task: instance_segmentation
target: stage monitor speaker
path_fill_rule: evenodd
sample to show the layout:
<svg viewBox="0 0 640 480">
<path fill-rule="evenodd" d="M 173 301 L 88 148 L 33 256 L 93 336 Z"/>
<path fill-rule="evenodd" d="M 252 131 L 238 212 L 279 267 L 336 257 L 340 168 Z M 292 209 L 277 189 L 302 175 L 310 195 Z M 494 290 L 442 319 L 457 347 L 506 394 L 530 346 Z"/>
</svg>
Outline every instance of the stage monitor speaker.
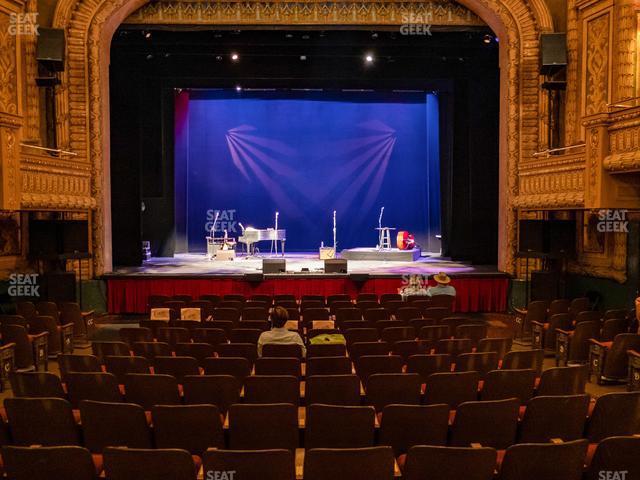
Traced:
<svg viewBox="0 0 640 480">
<path fill-rule="evenodd" d="M 263 274 L 286 273 L 286 259 L 263 259 Z"/>
<path fill-rule="evenodd" d="M 552 220 L 547 223 L 549 248 L 548 248 L 550 256 L 556 258 L 570 258 L 575 257 L 576 249 L 576 225 L 575 221 L 569 220 Z"/>
<path fill-rule="evenodd" d="M 38 28 L 39 33 L 37 41 L 36 56 L 37 61 L 44 67 L 50 71 L 59 72 L 64 70 L 65 52 L 65 38 L 63 29 L 45 28 Z"/>
<path fill-rule="evenodd" d="M 519 225 L 519 235 L 518 252 L 521 254 L 529 254 L 533 255 L 546 253 L 545 240 L 545 222 L 540 220 L 520 220 Z"/>
<path fill-rule="evenodd" d="M 540 73 L 544 75 L 552 75 L 567 65 L 566 33 L 546 33 L 540 35 Z"/>
<path fill-rule="evenodd" d="M 347 259 L 324 259 L 324 269 L 325 273 L 347 273 Z"/>
</svg>

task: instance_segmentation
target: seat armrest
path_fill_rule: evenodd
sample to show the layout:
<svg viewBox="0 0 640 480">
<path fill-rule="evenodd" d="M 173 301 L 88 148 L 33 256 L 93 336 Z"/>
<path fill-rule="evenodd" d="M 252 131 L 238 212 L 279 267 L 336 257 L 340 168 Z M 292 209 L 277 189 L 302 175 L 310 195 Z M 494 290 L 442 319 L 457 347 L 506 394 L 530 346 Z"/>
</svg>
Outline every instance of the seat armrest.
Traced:
<svg viewBox="0 0 640 480">
<path fill-rule="evenodd" d="M 33 339 L 37 339 L 45 337 L 45 338 L 48 337 L 49 333 L 49 332 L 44 331 L 46 332 L 41 332 L 37 334 L 30 335 L 31 338 Z"/>
<path fill-rule="evenodd" d="M 628 356 L 633 357 L 635 357 L 640 358 L 640 352 L 639 352 L 635 350 L 627 350 L 627 352 Z"/>
<path fill-rule="evenodd" d="M 91 311 L 81 312 L 81 315 L 84 317 L 86 317 L 94 315 L 95 310 L 89 310 Z"/>
<path fill-rule="evenodd" d="M 63 324 L 62 324 L 59 326 L 61 330 L 62 329 L 73 328 L 74 324 L 71 322 Z"/>
<path fill-rule="evenodd" d="M 602 342 L 594 338 L 590 338 L 589 341 L 591 344 L 600 346 L 602 348 L 607 349 L 610 347 L 604 342 Z"/>
<path fill-rule="evenodd" d="M 545 322 L 534 321 L 530 322 L 534 325 L 538 325 L 539 326 L 544 327 L 545 323 Z"/>
<path fill-rule="evenodd" d="M 4 345 L 0 346 L 0 351 L 15 349 L 16 345 L 15 343 L 11 342 Z"/>
<path fill-rule="evenodd" d="M 526 315 L 526 314 L 528 310 L 523 308 L 519 308 L 515 307 L 514 310 L 517 314 L 522 315 Z"/>
<path fill-rule="evenodd" d="M 559 334 L 564 334 L 568 336 L 572 335 L 574 333 L 572 330 L 556 329 L 556 333 Z"/>
</svg>

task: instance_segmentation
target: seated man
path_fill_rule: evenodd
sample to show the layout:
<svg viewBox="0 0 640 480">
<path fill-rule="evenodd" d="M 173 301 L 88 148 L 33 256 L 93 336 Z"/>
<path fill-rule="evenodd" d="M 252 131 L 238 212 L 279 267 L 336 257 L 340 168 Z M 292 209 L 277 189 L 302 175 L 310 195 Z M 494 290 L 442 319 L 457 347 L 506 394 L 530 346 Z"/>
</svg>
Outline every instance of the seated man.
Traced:
<svg viewBox="0 0 640 480">
<path fill-rule="evenodd" d="M 456 296 L 456 291 L 454 287 L 448 284 L 452 281 L 445 272 L 441 272 L 433 276 L 437 286 L 432 286 L 427 289 L 427 296 L 445 295 Z"/>
<path fill-rule="evenodd" d="M 289 318 L 287 310 L 283 307 L 277 306 L 273 310 L 270 316 L 272 327 L 270 331 L 263 332 L 259 337 L 257 346 L 258 352 L 258 356 L 262 357 L 262 347 L 266 344 L 296 344 L 300 345 L 302 351 L 302 355 L 306 356 L 306 350 L 303 342 L 299 334 L 295 332 L 287 330 L 285 326 Z"/>
</svg>

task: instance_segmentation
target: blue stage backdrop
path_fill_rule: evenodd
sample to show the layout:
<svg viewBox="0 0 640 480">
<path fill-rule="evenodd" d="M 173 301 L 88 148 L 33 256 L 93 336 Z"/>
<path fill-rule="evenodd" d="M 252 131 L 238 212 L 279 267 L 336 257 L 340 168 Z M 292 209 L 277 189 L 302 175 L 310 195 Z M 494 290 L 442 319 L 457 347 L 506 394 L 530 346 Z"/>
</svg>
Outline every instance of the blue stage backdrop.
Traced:
<svg viewBox="0 0 640 480">
<path fill-rule="evenodd" d="M 279 227 L 287 230 L 287 251 L 315 251 L 322 242 L 332 246 L 332 211 L 337 210 L 338 249 L 376 245 L 379 210 L 384 205 L 383 225 L 412 232 L 424 250 L 439 246 L 434 236 L 440 233 L 440 192 L 437 95 L 422 93 L 340 92 L 238 92 L 226 90 L 186 91 L 177 94 L 175 134 L 176 192 L 184 192 L 176 196 L 176 219 L 184 219 L 176 234 L 186 234 L 189 252 L 205 251 L 205 237 L 217 210 L 221 214 L 215 230 L 227 229 L 233 238 L 242 234 L 238 223 L 257 228 L 274 226 L 275 211 L 279 211 Z"/>
</svg>

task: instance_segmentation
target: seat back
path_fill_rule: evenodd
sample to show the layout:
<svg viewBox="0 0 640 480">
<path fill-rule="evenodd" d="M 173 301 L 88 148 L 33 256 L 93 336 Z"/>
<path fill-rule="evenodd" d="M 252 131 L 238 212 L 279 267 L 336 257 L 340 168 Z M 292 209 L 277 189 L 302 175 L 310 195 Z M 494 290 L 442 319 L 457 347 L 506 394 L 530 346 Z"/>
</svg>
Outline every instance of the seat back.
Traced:
<svg viewBox="0 0 640 480">
<path fill-rule="evenodd" d="M 104 450 L 104 466 L 108 480 L 129 480 L 133 479 L 152 480 L 170 479 L 175 480 L 196 480 L 196 472 L 192 458 L 188 451 L 177 449 L 144 449 L 109 447 Z"/>
<path fill-rule="evenodd" d="M 580 480 L 582 476 L 584 459 L 587 448 L 587 440 L 574 441 L 556 444 L 551 443 L 543 444 L 520 444 L 509 447 L 506 452 L 499 477 L 502 480 Z"/>
<path fill-rule="evenodd" d="M 473 347 L 477 347 L 480 340 L 487 337 L 487 332 L 488 328 L 486 324 L 467 324 L 465 323 L 456 327 L 454 334 L 455 338 L 463 338 L 470 339 Z"/>
<path fill-rule="evenodd" d="M 392 404 L 398 404 L 419 405 L 421 393 L 421 380 L 419 374 L 405 373 L 380 373 L 371 375 L 368 379 L 366 386 L 367 403 L 372 404 L 377 412 L 381 412 L 385 406 Z"/>
<path fill-rule="evenodd" d="M 480 378 L 478 372 L 459 372 L 451 373 L 435 373 L 429 376 L 426 383 L 426 388 L 423 402 L 427 405 L 443 403 L 449 405 L 451 409 L 455 409 L 460 404 L 464 402 L 473 401 L 477 400 L 478 385 Z"/>
<path fill-rule="evenodd" d="M 126 343 L 118 341 L 114 342 L 100 342 L 92 341 L 91 344 L 93 354 L 98 358 L 99 362 L 103 364 L 105 356 L 127 356 L 131 354 L 129 346 Z"/>
<path fill-rule="evenodd" d="M 91 355 L 60 354 L 57 359 L 60 370 L 61 377 L 63 381 L 66 381 L 66 377 L 67 373 L 76 372 L 101 372 L 101 366 L 97 356 Z"/>
<path fill-rule="evenodd" d="M 88 401 L 81 401 L 80 406 L 84 444 L 92 453 L 101 453 L 108 446 L 123 446 L 131 448 L 152 448 L 151 435 L 144 410 L 140 405 L 125 403 L 115 403 Z"/>
<path fill-rule="evenodd" d="M 242 450 L 210 450 L 204 453 L 203 460 L 204 472 L 226 472 L 233 471 L 238 479 L 283 480 L 295 480 L 296 476 L 295 469 L 295 457 L 291 451 L 283 449 L 271 449 L 258 451 Z"/>
<path fill-rule="evenodd" d="M 180 403 L 180 399 L 177 379 L 169 375 L 155 374 L 126 374 L 124 380 L 125 392 L 125 396 L 128 402 L 137 404 L 141 406 L 146 410 L 150 410 L 155 405 L 176 405 Z"/>
<path fill-rule="evenodd" d="M 315 375 L 306 377 L 305 390 L 305 399 L 308 406 L 315 403 L 334 405 L 360 405 L 360 379 L 355 375 L 349 374 L 347 375 Z"/>
<path fill-rule="evenodd" d="M 542 372 L 544 357 L 544 353 L 542 349 L 533 350 L 510 351 L 504 356 L 502 364 L 502 369 L 533 369 L 539 377 Z"/>
<path fill-rule="evenodd" d="M 602 480 L 602 472 L 626 472 L 625 478 L 640 478 L 640 463 L 638 460 L 638 451 L 640 451 L 640 437 L 624 436 L 615 436 L 606 438 L 599 442 L 591 461 L 589 468 L 585 477 L 588 480 Z"/>
<path fill-rule="evenodd" d="M 31 447 L 6 446 L 2 448 L 3 467 L 9 478 L 16 480 L 49 480 L 54 479 L 77 480 L 96 480 L 95 467 L 90 452 L 84 448 L 77 446 Z M 46 468 L 41 467 L 46 464 Z"/>
<path fill-rule="evenodd" d="M 429 325 L 420 327 L 419 338 L 423 344 L 424 343 L 427 349 L 435 349 L 441 339 L 445 339 L 450 336 L 449 331 L 449 327 L 446 325 Z"/>
<path fill-rule="evenodd" d="M 575 395 L 584 393 L 588 374 L 588 365 L 581 366 L 556 367 L 545 370 L 542 374 L 537 390 L 537 395 Z"/>
<path fill-rule="evenodd" d="M 607 354 L 602 373 L 603 377 L 615 379 L 621 379 L 626 378 L 627 374 L 628 363 L 627 350 L 640 350 L 640 334 L 624 333 L 616 336 L 610 349 Z"/>
<path fill-rule="evenodd" d="M 204 364 L 204 370 L 206 375 L 230 375 L 236 378 L 240 382 L 242 383 L 246 377 L 250 375 L 251 371 L 251 363 L 246 358 L 238 357 L 217 357 L 215 358 L 206 358 Z"/>
<path fill-rule="evenodd" d="M 299 388 L 299 379 L 293 376 L 279 375 L 253 375 L 246 378 L 244 384 L 244 401 L 248 404 L 271 404 L 286 403 L 298 406 L 299 402 L 300 391 Z"/>
<path fill-rule="evenodd" d="M 41 445 L 46 446 L 80 445 L 80 433 L 73 416 L 71 405 L 66 400 L 59 398 L 6 398 L 4 403 L 14 445 L 21 446 Z"/>
<path fill-rule="evenodd" d="M 126 327 L 120 329 L 119 332 L 120 340 L 125 343 L 131 348 L 135 342 L 149 342 L 153 341 L 152 333 L 150 329 L 142 327 Z"/>
<path fill-rule="evenodd" d="M 366 387 L 369 377 L 374 374 L 385 373 L 402 373 L 403 362 L 402 357 L 395 355 L 363 355 L 354 360 L 356 373 L 360 378 L 366 389 Z"/>
<path fill-rule="evenodd" d="M 305 423 L 305 449 L 318 448 L 360 448 L 374 445 L 375 427 L 375 412 L 373 408 L 365 406 L 340 406 L 334 405 L 312 404 L 307 407 Z"/>
<path fill-rule="evenodd" d="M 326 344 L 309 344 L 307 348 L 307 360 L 315 357 L 342 357 L 346 356 L 346 345 L 337 343 L 333 344 L 328 343 Z"/>
<path fill-rule="evenodd" d="M 15 397 L 43 397 L 66 398 L 60 378 L 55 374 L 48 372 L 15 372 L 10 375 L 10 383 Z"/>
<path fill-rule="evenodd" d="M 300 345 L 296 344 L 275 344 L 267 343 L 262 346 L 262 356 L 267 357 L 278 357 L 295 358 L 302 359 L 302 350 Z"/>
<path fill-rule="evenodd" d="M 118 381 L 114 374 L 108 373 L 68 373 L 67 394 L 73 408 L 77 408 L 83 400 L 92 400 L 102 402 L 122 402 L 122 397 L 118 385 Z"/>
<path fill-rule="evenodd" d="M 194 375 L 184 377 L 183 382 L 184 403 L 188 405 L 211 404 L 215 405 L 221 413 L 225 416 L 231 404 L 239 403 L 242 384 L 236 377 L 229 375 Z"/>
<path fill-rule="evenodd" d="M 182 383 L 185 376 L 190 375 L 199 375 L 200 372 L 197 359 L 189 356 L 157 356 L 154 361 L 154 373 L 159 374 L 163 374 L 175 377 L 178 383 Z"/>
<path fill-rule="evenodd" d="M 252 366 L 258 356 L 257 352 L 257 348 L 256 344 L 250 343 L 229 343 L 227 344 L 220 344 L 217 349 L 219 356 L 223 357 L 246 358 Z"/>
<path fill-rule="evenodd" d="M 256 450 L 274 448 L 294 450 L 298 447 L 298 418 L 296 406 L 291 404 L 233 404 L 229 410 L 229 448 L 236 450 Z"/>
<path fill-rule="evenodd" d="M 493 480 L 497 454 L 496 449 L 485 447 L 480 448 L 450 447 L 419 445 L 410 448 L 406 460 L 403 476 L 406 480 L 420 480 L 424 479 L 437 480 L 463 479 L 468 480 Z"/>
<path fill-rule="evenodd" d="M 461 354 L 466 353 L 471 353 L 472 349 L 472 341 L 469 339 L 442 339 L 437 342 L 436 349 L 436 353 L 444 353 L 449 354 L 453 357 L 456 357 Z"/>
<path fill-rule="evenodd" d="M 137 373 L 150 374 L 150 363 L 146 358 L 139 356 L 105 356 L 105 367 L 107 372 L 115 375 L 119 384 L 124 384 L 125 375 L 131 373 Z"/>
<path fill-rule="evenodd" d="M 387 356 L 390 350 L 390 346 L 385 342 L 367 341 L 365 342 L 357 342 L 350 344 L 348 348 L 349 356 L 356 363 L 361 356 Z"/>
<path fill-rule="evenodd" d="M 391 446 L 396 457 L 407 452 L 413 445 L 446 445 L 449 419 L 449 406 L 444 404 L 438 405 L 388 405 L 384 407 L 380 429 L 380 435 L 379 444 Z"/>
<path fill-rule="evenodd" d="M 355 480 L 389 480 L 393 478 L 394 470 L 394 459 L 391 447 L 381 446 L 356 449 L 311 449 L 306 452 L 304 462 L 304 474 L 305 480 L 333 480 L 340 478 Z"/>
<path fill-rule="evenodd" d="M 301 361 L 297 358 L 275 357 L 264 357 L 256 359 L 254 369 L 255 375 L 279 375 L 292 376 L 297 378 L 301 378 Z"/>
<path fill-rule="evenodd" d="M 177 343 L 175 346 L 175 350 L 176 356 L 189 357 L 195 358 L 199 366 L 203 366 L 206 358 L 211 358 L 215 356 L 215 347 L 208 343 L 197 342 L 191 343 L 185 342 L 187 343 Z"/>
<path fill-rule="evenodd" d="M 209 448 L 224 448 L 224 437 L 220 412 L 214 404 L 195 405 L 155 406 L 152 409 L 153 429 L 156 448 L 176 448 L 186 450 L 193 455 L 201 456 Z"/>
<path fill-rule="evenodd" d="M 15 343 L 14 358 L 14 364 L 16 369 L 21 370 L 33 369 L 34 365 L 34 355 L 31 344 L 29 339 L 27 330 L 24 326 L 12 324 L 3 323 L 0 327 L 0 334 L 4 345 L 11 343 Z"/>
<path fill-rule="evenodd" d="M 582 438 L 588 411 L 589 395 L 549 396 L 540 396 L 532 398 L 527 404 L 524 416 L 521 422 L 518 441 L 524 443 L 548 442 L 555 438 L 560 438 L 566 441 Z"/>
<path fill-rule="evenodd" d="M 172 353 L 172 348 L 168 343 L 159 341 L 157 342 L 135 342 L 133 345 L 133 351 L 135 356 L 144 357 L 152 364 L 157 356 L 170 356 Z"/>
<path fill-rule="evenodd" d="M 498 356 L 497 352 L 478 352 L 476 353 L 465 353 L 461 354 L 456 357 L 455 366 L 455 371 L 477 371 L 481 376 L 483 380 L 487 373 L 498 368 Z"/>
<path fill-rule="evenodd" d="M 498 449 L 505 449 L 515 442 L 518 423 L 518 416 L 520 403 L 516 398 L 502 400 L 466 402 L 458 405 L 453 425 L 451 430 L 450 445 L 461 447 L 470 447 L 474 443 Z"/>
<path fill-rule="evenodd" d="M 306 376 L 321 375 L 337 375 L 352 374 L 352 368 L 351 361 L 348 357 L 342 356 L 336 357 L 321 357 L 309 358 L 306 363 Z"/>
<path fill-rule="evenodd" d="M 434 373 L 439 373 L 450 372 L 452 360 L 450 355 L 446 354 L 420 354 L 410 356 L 407 360 L 407 373 L 417 373 L 420 375 L 422 383 L 426 383 L 428 377 Z"/>
<path fill-rule="evenodd" d="M 631 435 L 640 434 L 640 392 L 615 392 L 605 394 L 599 397 L 587 423 L 586 436 L 591 444 L 602 441 L 606 437 Z"/>
<path fill-rule="evenodd" d="M 484 379 L 483 387 L 480 396 L 481 400 L 499 400 L 511 398 L 517 398 L 521 404 L 527 403 L 534 393 L 535 375 L 535 371 L 531 369 L 524 369 L 520 370 L 494 370 L 487 373 Z"/>
<path fill-rule="evenodd" d="M 193 329 L 192 335 L 194 342 L 209 344 L 215 348 L 218 344 L 222 343 L 226 343 L 227 337 L 225 329 L 219 328 L 209 328 L 208 326 L 204 328 Z M 230 331 L 232 327 L 232 322 L 226 325 Z M 212 322 L 207 322 L 202 325 L 207 325 Z"/>
<path fill-rule="evenodd" d="M 496 352 L 498 355 L 498 359 L 502 360 L 505 356 L 511 349 L 512 345 L 512 338 L 504 337 L 506 338 L 483 338 L 479 340 L 476 350 L 476 352 Z"/>
</svg>

